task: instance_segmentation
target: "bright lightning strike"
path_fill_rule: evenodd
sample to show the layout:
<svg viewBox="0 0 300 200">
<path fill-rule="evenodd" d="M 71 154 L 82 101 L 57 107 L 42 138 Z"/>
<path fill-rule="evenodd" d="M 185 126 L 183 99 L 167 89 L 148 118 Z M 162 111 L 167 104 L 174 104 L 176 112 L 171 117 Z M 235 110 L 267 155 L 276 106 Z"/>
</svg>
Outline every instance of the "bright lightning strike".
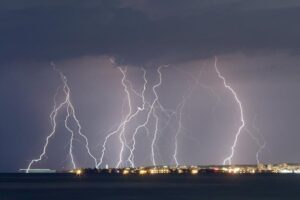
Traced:
<svg viewBox="0 0 300 200">
<path fill-rule="evenodd" d="M 39 158 L 32 160 L 29 164 L 26 171 L 28 173 L 34 163 L 40 162 L 43 158 L 45 156 L 46 152 L 49 142 L 49 141 L 54 135 L 56 131 L 57 124 L 56 122 L 56 118 L 58 113 L 67 102 L 66 100 L 62 103 L 57 107 L 56 108 L 56 104 L 54 108 L 54 109 L 50 115 L 52 127 L 52 129 L 51 133 L 47 136 L 45 146 L 44 144 L 43 150 L 39 157 Z"/>
<path fill-rule="evenodd" d="M 129 106 L 129 112 L 126 116 L 125 119 L 122 119 L 117 129 L 109 133 L 105 138 L 104 142 L 102 146 L 102 151 L 99 163 L 97 164 L 97 168 L 99 168 L 103 162 L 104 154 L 105 156 L 106 147 L 108 140 L 113 136 L 120 132 L 119 137 L 120 142 L 121 144 L 121 148 L 119 156 L 119 161 L 117 165 L 117 168 L 122 162 L 122 160 L 125 143 L 123 134 L 125 130 L 124 126 L 125 126 L 126 121 L 129 117 L 131 114 L 131 104 L 130 95 L 125 82 L 126 82 L 126 71 L 122 70 L 121 66 L 120 68 L 119 66 L 118 68 L 122 74 L 122 79 L 121 83 L 124 88 L 124 90 L 127 95 L 127 102 Z"/>
<path fill-rule="evenodd" d="M 119 160 L 116 166 L 118 168 L 122 165 L 123 161 L 123 156 L 125 148 L 126 147 L 131 152 L 132 152 L 132 148 L 128 145 L 125 133 L 126 133 L 126 128 L 129 123 L 141 112 L 145 109 L 145 105 L 146 103 L 144 95 L 146 88 L 146 86 L 147 82 L 145 82 L 144 88 L 142 94 L 143 95 L 140 95 L 135 91 L 132 89 L 131 84 L 127 79 L 127 70 L 123 70 L 120 66 L 118 68 L 122 74 L 122 80 L 121 82 L 125 92 L 129 110 L 127 115 L 125 117 L 121 122 L 117 129 L 107 135 L 103 144 L 102 148 L 102 152 L 100 160 L 97 166 L 99 168 L 100 166 L 103 162 L 104 155 L 106 150 L 106 145 L 110 137 L 114 135 L 119 133 L 119 138 L 121 145 L 121 147 L 119 155 Z M 139 106 L 135 112 L 133 112 L 133 111 L 131 99 L 130 91 L 132 91 L 142 97 L 143 101 L 143 105 L 141 109 Z M 131 168 L 135 166 L 133 161 L 130 155 L 127 160 L 130 164 Z M 144 73 L 144 77 L 146 72 L 143 68 Z"/>
<path fill-rule="evenodd" d="M 159 106 L 162 111 L 165 111 L 159 102 L 159 97 L 157 92 L 157 88 L 161 86 L 162 82 L 162 77 L 161 70 L 162 66 L 157 69 L 157 73 L 159 74 L 159 82 L 152 87 L 152 91 L 155 96 L 155 98 L 151 104 L 147 102 L 146 103 L 145 96 L 146 87 L 148 83 L 148 82 L 146 78 L 146 72 L 143 68 L 144 74 L 144 85 L 142 95 L 137 95 L 142 98 L 143 102 L 143 109 L 139 109 L 142 110 L 146 110 L 145 105 L 149 106 L 149 109 L 147 109 L 147 114 L 145 121 L 141 124 L 137 126 L 133 134 L 133 145 L 128 159 L 133 163 L 134 163 L 134 152 L 136 148 L 136 139 L 135 139 L 140 129 L 144 128 L 147 132 L 148 135 L 149 133 L 147 126 L 152 115 L 155 119 L 155 128 L 152 141 L 151 144 L 151 157 L 152 163 L 155 167 L 156 165 L 155 156 L 155 152 L 154 150 L 158 132 L 158 128 L 159 116 L 158 118 L 156 111 L 155 113 L 156 107 L 157 106 Z M 138 94 L 137 92 L 134 93 Z"/>
<path fill-rule="evenodd" d="M 130 150 L 130 154 L 128 158 L 129 161 L 134 164 L 134 153 L 136 146 L 136 137 L 139 130 L 140 129 L 143 127 L 144 127 L 144 129 L 146 124 L 142 124 L 138 126 L 137 126 L 133 134 L 132 138 L 133 144 L 131 149 Z M 139 111 L 144 111 L 146 108 L 146 104 L 148 104 L 145 99 L 145 94 L 147 87 L 148 82 L 146 77 L 147 73 L 145 69 L 143 68 L 142 67 L 144 83 L 142 94 L 141 97 L 136 91 L 135 93 L 142 98 L 142 108 L 139 108 Z"/>
<path fill-rule="evenodd" d="M 175 135 L 175 147 L 173 157 L 174 161 L 176 165 L 177 168 L 179 166 L 178 157 L 177 159 L 178 149 L 178 137 L 180 133 L 182 130 L 182 115 L 183 109 L 185 105 L 185 99 L 186 101 L 185 97 L 183 101 L 179 106 L 179 116 L 177 116 L 178 118 L 178 128 Z"/>
<path fill-rule="evenodd" d="M 73 144 L 74 136 L 74 132 L 68 125 L 68 120 L 70 116 L 70 109 L 68 105 L 67 110 L 67 115 L 65 119 L 65 126 L 66 128 L 71 134 L 70 144 L 69 151 L 70 156 L 73 167 L 73 169 L 76 169 L 77 168 L 74 160 L 73 151 Z"/>
<path fill-rule="evenodd" d="M 157 91 L 157 88 L 161 86 L 162 82 L 162 77 L 161 68 L 163 67 L 158 67 L 157 72 L 159 75 L 159 82 L 155 85 L 153 86 L 152 90 L 155 96 L 155 98 L 150 108 L 150 113 L 152 112 L 153 115 L 155 119 L 155 129 L 153 139 L 151 145 L 151 152 L 152 162 L 153 166 L 156 166 L 155 155 L 155 151 L 154 149 L 157 138 L 158 130 L 158 125 L 159 119 L 155 111 L 154 107 L 157 102 L 158 102 L 159 98 Z"/>
<path fill-rule="evenodd" d="M 44 157 L 46 154 L 50 139 L 55 135 L 56 131 L 57 124 L 56 119 L 59 112 L 65 107 L 67 107 L 67 115 L 65 119 L 65 127 L 71 134 L 69 153 L 70 155 L 73 168 L 77 168 L 74 160 L 74 156 L 72 150 L 73 148 L 74 132 L 68 125 L 68 121 L 71 116 L 75 121 L 78 128 L 78 133 L 85 141 L 85 147 L 90 157 L 94 160 L 95 164 L 95 166 L 97 165 L 97 161 L 95 157 L 91 154 L 91 152 L 89 148 L 88 138 L 81 132 L 82 128 L 80 123 L 76 115 L 74 106 L 73 105 L 70 99 L 70 88 L 68 85 L 67 79 L 62 72 L 56 69 L 55 65 L 52 62 L 51 64 L 56 72 L 57 71 L 59 74 L 63 83 L 63 90 L 65 97 L 64 101 L 58 105 L 57 106 L 56 97 L 57 97 L 59 92 L 59 87 L 54 97 L 54 106 L 52 111 L 50 115 L 51 125 L 52 125 L 52 129 L 51 133 L 47 136 L 46 141 L 43 147 L 42 153 L 40 154 L 39 158 L 31 160 L 26 170 L 27 174 L 29 172 L 33 164 L 40 162 Z"/>
<path fill-rule="evenodd" d="M 75 121 L 78 128 L 78 134 L 83 138 L 85 142 L 85 146 L 86 150 L 89 155 L 93 160 L 95 165 L 94 165 L 96 168 L 97 164 L 97 159 L 92 154 L 90 150 L 89 145 L 88 139 L 82 132 L 82 127 L 78 119 L 76 114 L 75 109 L 70 99 L 70 89 L 67 82 L 67 78 L 64 76 L 62 72 L 60 72 L 60 74 L 64 83 L 64 91 L 67 95 L 66 96 L 67 110 L 69 115 L 69 108 L 71 111 L 71 115 L 72 117 Z"/>
<path fill-rule="evenodd" d="M 237 94 L 233 88 L 228 84 L 224 76 L 222 75 L 217 66 L 217 58 L 215 58 L 215 69 L 218 75 L 218 76 L 223 82 L 225 88 L 232 93 L 233 96 L 239 108 L 240 112 L 240 120 L 241 124 L 236 134 L 235 133 L 235 138 L 232 146 L 231 147 L 231 154 L 223 161 L 223 165 L 229 164 L 230 166 L 232 163 L 232 159 L 234 155 L 236 146 L 240 135 L 245 126 L 244 113 L 242 103 L 239 98 Z"/>
<path fill-rule="evenodd" d="M 117 168 L 119 168 L 123 161 L 123 157 L 124 147 L 125 146 L 130 149 L 126 141 L 126 138 L 124 134 L 125 134 L 126 128 L 127 123 L 135 116 L 137 112 L 133 114 L 132 115 L 132 110 L 131 99 L 128 87 L 125 82 L 126 80 L 126 76 L 127 70 L 123 70 L 120 66 L 119 69 L 120 71 L 123 75 L 122 84 L 124 88 L 124 90 L 127 96 L 128 102 L 129 111 L 126 117 L 125 116 L 125 120 L 122 124 L 121 133 L 120 131 L 119 137 L 121 144 L 121 149 L 119 157 L 119 161 L 117 165 Z M 133 168 L 134 165 L 131 161 L 130 163 Z"/>
</svg>

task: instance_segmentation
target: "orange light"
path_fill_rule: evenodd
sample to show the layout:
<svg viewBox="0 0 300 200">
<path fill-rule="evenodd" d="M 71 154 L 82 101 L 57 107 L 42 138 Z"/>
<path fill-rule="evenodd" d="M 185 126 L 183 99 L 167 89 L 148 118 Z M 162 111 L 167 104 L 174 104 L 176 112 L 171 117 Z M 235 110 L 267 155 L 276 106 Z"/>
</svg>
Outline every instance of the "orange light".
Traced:
<svg viewBox="0 0 300 200">
<path fill-rule="evenodd" d="M 82 170 L 76 170 L 76 175 L 80 176 L 81 174 L 82 176 Z"/>
<path fill-rule="evenodd" d="M 129 174 L 129 170 L 124 170 L 123 173 L 123 175 L 128 175 Z"/>
<path fill-rule="evenodd" d="M 158 170 L 156 169 L 151 169 L 150 172 L 150 174 L 158 174 Z"/>
<path fill-rule="evenodd" d="M 146 170 L 140 170 L 139 173 L 140 175 L 144 175 L 148 173 L 147 172 Z"/>
<path fill-rule="evenodd" d="M 192 175 L 197 175 L 199 173 L 198 169 L 192 169 L 191 172 Z"/>
</svg>

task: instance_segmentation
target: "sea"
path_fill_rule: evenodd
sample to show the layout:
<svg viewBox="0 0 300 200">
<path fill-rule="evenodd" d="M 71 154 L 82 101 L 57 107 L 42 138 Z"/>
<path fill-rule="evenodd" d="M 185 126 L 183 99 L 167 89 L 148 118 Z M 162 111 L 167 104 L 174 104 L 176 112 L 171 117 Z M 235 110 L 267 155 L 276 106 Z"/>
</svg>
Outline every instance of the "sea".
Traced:
<svg viewBox="0 0 300 200">
<path fill-rule="evenodd" d="M 146 176 L 132 175 L 128 176 L 118 175 L 86 175 L 78 176 L 71 174 L 61 174 L 57 173 L 53 174 L 9 174 L 0 174 L 0 200 L 69 200 L 67 199 L 76 200 L 125 200 L 129 199 L 136 200 L 200 200 L 204 199 L 213 200 L 248 200 L 252 199 L 265 200 L 282 200 L 291 199 L 300 200 L 300 175 L 285 174 L 235 175 L 208 174 L 190 175 L 164 175 Z"/>
</svg>

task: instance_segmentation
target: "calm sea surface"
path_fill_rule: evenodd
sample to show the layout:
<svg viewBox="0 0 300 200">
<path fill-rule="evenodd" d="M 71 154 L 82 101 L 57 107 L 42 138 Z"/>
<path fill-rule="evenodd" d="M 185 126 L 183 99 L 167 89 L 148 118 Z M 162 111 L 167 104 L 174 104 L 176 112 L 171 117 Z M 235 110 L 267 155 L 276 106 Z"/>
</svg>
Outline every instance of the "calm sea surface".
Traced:
<svg viewBox="0 0 300 200">
<path fill-rule="evenodd" d="M 264 200 L 291 199 L 300 200 L 300 175 L 249 175 L 241 176 L 219 175 L 204 175 L 192 176 L 188 175 L 180 176 L 176 175 L 162 176 L 147 176 L 143 177 L 137 176 L 111 176 L 97 175 L 77 177 L 70 174 L 51 174 L 47 175 L 39 174 L 0 174 L 0 200 L 26 200 L 30 199 L 37 200 L 47 200 L 70 199 L 74 200 L 81 199 L 98 199 L 96 200 L 109 199 L 119 200 L 128 199 L 154 200 L 181 199 L 193 200 L 210 199 L 214 200 L 217 199 L 259 199 Z"/>
</svg>

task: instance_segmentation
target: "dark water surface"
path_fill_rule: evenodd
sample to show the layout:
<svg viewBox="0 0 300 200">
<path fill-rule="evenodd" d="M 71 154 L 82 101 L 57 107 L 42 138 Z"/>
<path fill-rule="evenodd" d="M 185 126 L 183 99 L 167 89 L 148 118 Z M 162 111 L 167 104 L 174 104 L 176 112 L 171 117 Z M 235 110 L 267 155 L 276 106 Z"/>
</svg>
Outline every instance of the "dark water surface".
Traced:
<svg viewBox="0 0 300 200">
<path fill-rule="evenodd" d="M 169 199 L 173 200 L 178 199 L 198 200 L 205 199 L 231 199 L 255 199 L 264 200 L 291 199 L 300 200 L 300 175 L 246 175 L 242 176 L 222 175 L 202 175 L 194 176 L 188 175 L 180 176 L 176 175 L 160 176 L 118 176 L 96 175 L 77 177 L 70 174 L 0 174 L 0 200 L 26 200 L 30 199 L 39 200 L 47 200 L 70 199 L 74 200 L 81 199 L 119 199 L 117 200 L 129 199 L 154 200 Z"/>
</svg>

